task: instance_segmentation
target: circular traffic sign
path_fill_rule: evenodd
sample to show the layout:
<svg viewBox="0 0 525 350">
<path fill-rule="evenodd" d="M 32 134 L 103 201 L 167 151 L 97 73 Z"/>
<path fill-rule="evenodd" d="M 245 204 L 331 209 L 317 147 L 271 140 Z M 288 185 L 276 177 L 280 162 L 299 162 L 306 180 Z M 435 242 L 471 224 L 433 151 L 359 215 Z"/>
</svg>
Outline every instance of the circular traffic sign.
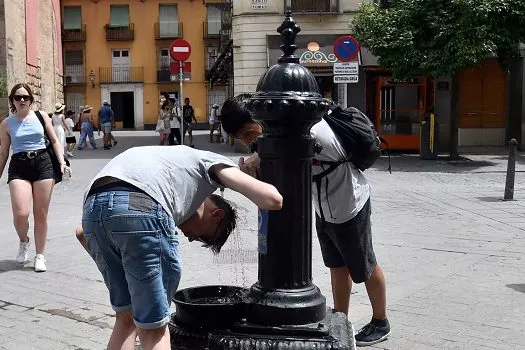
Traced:
<svg viewBox="0 0 525 350">
<path fill-rule="evenodd" d="M 333 47 L 334 55 L 342 62 L 350 62 L 355 61 L 358 55 L 360 48 L 358 41 L 354 37 L 350 36 L 340 36 L 335 42 Z"/>
<path fill-rule="evenodd" d="M 191 46 L 186 40 L 182 39 L 176 39 L 171 43 L 170 48 L 170 54 L 172 58 L 176 61 L 186 61 L 190 57 L 191 51 Z"/>
</svg>

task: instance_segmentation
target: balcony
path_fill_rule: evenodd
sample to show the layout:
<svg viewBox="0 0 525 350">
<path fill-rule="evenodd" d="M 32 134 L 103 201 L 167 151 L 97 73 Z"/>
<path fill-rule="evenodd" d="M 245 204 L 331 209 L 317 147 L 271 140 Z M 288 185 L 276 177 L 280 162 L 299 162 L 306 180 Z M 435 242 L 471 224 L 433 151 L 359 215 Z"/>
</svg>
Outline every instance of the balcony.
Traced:
<svg viewBox="0 0 525 350">
<path fill-rule="evenodd" d="M 285 4 L 287 4 L 292 12 L 296 14 L 337 14 L 339 11 L 339 0 L 285 0 Z"/>
<path fill-rule="evenodd" d="M 131 23 L 126 26 L 112 26 L 108 24 L 105 25 L 106 39 L 108 41 L 134 41 L 134 25 L 135 24 Z"/>
<path fill-rule="evenodd" d="M 162 65 L 157 68 L 157 83 L 168 83 L 172 82 L 170 80 L 171 74 L 169 66 L 166 66 Z"/>
<path fill-rule="evenodd" d="M 86 85 L 86 75 L 85 68 L 83 64 L 73 64 L 67 65 L 67 63 L 64 67 L 64 84 L 67 86 L 82 85 Z"/>
<path fill-rule="evenodd" d="M 62 29 L 62 41 L 65 42 L 85 42 L 86 40 L 86 27 L 84 23 L 79 29 Z"/>
<path fill-rule="evenodd" d="M 155 22 L 155 30 L 156 40 L 171 39 L 178 39 L 183 37 L 183 26 L 182 22 L 175 21 L 171 22 Z"/>
<path fill-rule="evenodd" d="M 101 67 L 99 70 L 99 81 L 101 84 L 122 83 L 144 83 L 144 67 Z"/>
<path fill-rule="evenodd" d="M 203 24 L 203 38 L 206 39 L 215 39 L 220 37 L 221 32 L 222 24 L 220 21 L 216 21 L 212 22 L 204 21 Z"/>
</svg>

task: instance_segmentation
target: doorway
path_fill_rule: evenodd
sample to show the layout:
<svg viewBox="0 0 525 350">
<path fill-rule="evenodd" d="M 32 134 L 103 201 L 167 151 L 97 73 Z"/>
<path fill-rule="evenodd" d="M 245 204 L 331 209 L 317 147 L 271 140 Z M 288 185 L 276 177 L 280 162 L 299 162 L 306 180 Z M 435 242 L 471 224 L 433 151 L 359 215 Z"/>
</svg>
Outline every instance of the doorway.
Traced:
<svg viewBox="0 0 525 350">
<path fill-rule="evenodd" d="M 121 122 L 124 129 L 131 129 L 135 128 L 134 101 L 134 93 L 131 91 L 127 92 L 111 92 L 110 95 L 111 102 L 111 106 L 114 112 L 115 122 Z"/>
</svg>

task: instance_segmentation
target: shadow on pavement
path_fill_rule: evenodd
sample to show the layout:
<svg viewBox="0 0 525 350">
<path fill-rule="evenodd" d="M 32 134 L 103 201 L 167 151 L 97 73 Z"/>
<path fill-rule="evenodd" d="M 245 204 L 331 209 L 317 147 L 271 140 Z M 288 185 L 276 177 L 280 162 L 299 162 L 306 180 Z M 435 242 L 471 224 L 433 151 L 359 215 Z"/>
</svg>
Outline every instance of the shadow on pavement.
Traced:
<svg viewBox="0 0 525 350">
<path fill-rule="evenodd" d="M 0 260 L 0 273 L 2 273 L 15 270 L 21 270 L 19 271 L 28 270 L 33 270 L 33 266 L 26 265 L 28 264 L 26 263 L 25 265 L 17 263 L 15 260 L 11 259 L 7 260 Z"/>
<path fill-rule="evenodd" d="M 525 284 L 507 284 L 506 286 L 518 292 L 525 293 Z"/>
</svg>

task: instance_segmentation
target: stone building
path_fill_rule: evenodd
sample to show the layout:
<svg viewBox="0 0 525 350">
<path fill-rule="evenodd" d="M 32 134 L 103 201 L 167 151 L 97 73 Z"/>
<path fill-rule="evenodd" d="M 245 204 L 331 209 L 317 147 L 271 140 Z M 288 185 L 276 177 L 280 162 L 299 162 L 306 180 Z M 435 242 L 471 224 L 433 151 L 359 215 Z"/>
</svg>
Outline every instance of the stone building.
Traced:
<svg viewBox="0 0 525 350">
<path fill-rule="evenodd" d="M 30 85 L 35 95 L 36 107 L 46 111 L 52 111 L 55 103 L 63 101 L 63 75 L 61 37 L 61 19 L 60 0 L 0 0 L 0 116 L 5 116 L 7 112 L 7 96 L 12 86 L 19 82 L 25 82 Z"/>
</svg>

